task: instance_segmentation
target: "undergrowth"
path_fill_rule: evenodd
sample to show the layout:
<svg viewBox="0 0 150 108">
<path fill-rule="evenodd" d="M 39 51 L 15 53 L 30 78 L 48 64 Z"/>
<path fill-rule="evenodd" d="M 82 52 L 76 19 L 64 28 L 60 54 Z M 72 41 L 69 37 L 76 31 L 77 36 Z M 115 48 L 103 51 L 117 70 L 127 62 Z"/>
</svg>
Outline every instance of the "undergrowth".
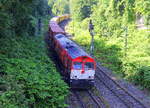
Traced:
<svg viewBox="0 0 150 108">
<path fill-rule="evenodd" d="M 16 36 L 12 37 L 8 37 L 2 38 L 0 40 L 0 95 L 0 107 L 3 108 L 53 108 L 64 107 L 66 106 L 64 102 L 66 95 L 67 97 L 68 89 L 67 91 L 68 87 L 62 80 L 53 63 L 49 58 L 46 53 L 46 49 L 43 37 L 40 36 L 36 37 L 23 37 Z"/>
</svg>

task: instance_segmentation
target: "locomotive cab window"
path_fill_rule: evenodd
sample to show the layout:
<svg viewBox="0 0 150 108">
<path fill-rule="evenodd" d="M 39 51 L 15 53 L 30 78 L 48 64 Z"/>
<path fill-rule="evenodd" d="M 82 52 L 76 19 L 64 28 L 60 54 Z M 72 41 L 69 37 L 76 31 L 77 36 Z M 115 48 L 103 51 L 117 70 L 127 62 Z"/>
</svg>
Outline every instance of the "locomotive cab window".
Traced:
<svg viewBox="0 0 150 108">
<path fill-rule="evenodd" d="M 82 62 L 74 62 L 73 67 L 73 68 L 78 70 L 82 69 Z"/>
<path fill-rule="evenodd" d="M 89 70 L 94 69 L 94 64 L 91 62 L 86 62 L 84 65 L 85 70 Z"/>
</svg>

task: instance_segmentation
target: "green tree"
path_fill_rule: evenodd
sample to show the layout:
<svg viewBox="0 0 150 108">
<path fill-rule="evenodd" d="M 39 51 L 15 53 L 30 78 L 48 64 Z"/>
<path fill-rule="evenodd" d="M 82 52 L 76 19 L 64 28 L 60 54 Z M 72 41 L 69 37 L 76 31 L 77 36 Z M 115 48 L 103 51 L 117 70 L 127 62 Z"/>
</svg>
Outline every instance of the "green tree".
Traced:
<svg viewBox="0 0 150 108">
<path fill-rule="evenodd" d="M 0 20 L 2 23 L 0 25 L 0 37 L 10 36 L 15 35 L 19 36 L 28 35 L 33 35 L 35 31 L 34 30 L 35 27 L 34 26 L 32 22 L 33 19 L 38 17 L 41 16 L 45 15 L 48 8 L 47 0 L 30 0 L 26 1 L 14 0 L 1 0 L 0 3 L 0 16 L 1 14 Z"/>
<path fill-rule="evenodd" d="M 76 20 L 80 21 L 88 17 L 90 17 L 90 16 L 92 12 L 92 8 L 95 4 L 96 6 L 97 0 L 70 0 L 70 8 L 71 14 Z"/>
<path fill-rule="evenodd" d="M 52 7 L 52 11 L 54 15 L 62 15 L 66 13 L 69 13 L 69 1 L 67 0 L 59 0 L 53 1 L 55 0 L 49 0 L 49 6 Z"/>
</svg>

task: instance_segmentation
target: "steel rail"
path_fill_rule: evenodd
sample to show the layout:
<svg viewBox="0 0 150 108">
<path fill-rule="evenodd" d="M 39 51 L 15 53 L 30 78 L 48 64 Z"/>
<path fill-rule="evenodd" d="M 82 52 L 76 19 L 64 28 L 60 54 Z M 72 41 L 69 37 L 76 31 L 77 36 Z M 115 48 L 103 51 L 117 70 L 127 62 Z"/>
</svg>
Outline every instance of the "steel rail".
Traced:
<svg viewBox="0 0 150 108">
<path fill-rule="evenodd" d="M 78 100 L 78 102 L 82 108 L 86 108 L 86 107 L 81 98 L 79 94 L 77 92 L 79 91 L 72 91 L 72 92 L 76 97 Z"/>
<path fill-rule="evenodd" d="M 99 101 L 94 97 L 96 96 L 93 96 L 91 91 L 89 90 L 87 90 L 87 92 L 92 99 L 97 105 L 99 108 L 103 108 L 100 106 L 102 106 Z"/>
</svg>

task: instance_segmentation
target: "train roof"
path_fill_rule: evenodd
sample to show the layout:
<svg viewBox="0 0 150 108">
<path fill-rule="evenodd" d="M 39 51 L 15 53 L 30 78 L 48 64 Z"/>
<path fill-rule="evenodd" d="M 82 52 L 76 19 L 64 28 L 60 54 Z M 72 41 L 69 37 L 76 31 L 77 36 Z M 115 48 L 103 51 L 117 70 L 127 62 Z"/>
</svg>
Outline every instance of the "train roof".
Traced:
<svg viewBox="0 0 150 108">
<path fill-rule="evenodd" d="M 76 44 L 65 36 L 66 35 L 58 34 L 54 37 L 60 42 L 60 43 L 63 48 L 65 48 L 69 55 L 74 59 L 78 57 L 85 56 L 89 56 L 91 58 L 89 55 Z"/>
<path fill-rule="evenodd" d="M 58 23 L 54 21 L 50 21 L 49 24 L 50 27 L 53 32 L 64 33 L 65 33 L 64 30 L 62 30 L 58 24 L 56 24 Z"/>
</svg>

